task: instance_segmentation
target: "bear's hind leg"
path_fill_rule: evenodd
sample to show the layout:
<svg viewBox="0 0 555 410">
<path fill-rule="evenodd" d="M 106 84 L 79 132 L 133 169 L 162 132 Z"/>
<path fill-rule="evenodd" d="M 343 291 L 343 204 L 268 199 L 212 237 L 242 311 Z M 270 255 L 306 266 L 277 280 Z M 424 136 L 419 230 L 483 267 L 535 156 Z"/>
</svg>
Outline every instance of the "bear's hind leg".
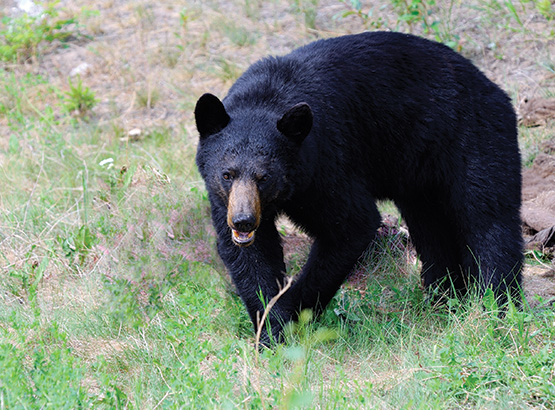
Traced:
<svg viewBox="0 0 555 410">
<path fill-rule="evenodd" d="M 470 226 L 470 230 L 465 235 L 465 245 L 463 260 L 463 269 L 478 288 L 478 292 L 482 295 L 487 288 L 492 288 L 498 298 L 501 305 L 507 301 L 507 292 L 515 304 L 519 304 L 521 296 L 520 282 L 523 258 L 522 249 L 522 238 L 518 218 L 503 218 L 498 214 L 494 219 Z"/>
<path fill-rule="evenodd" d="M 421 277 L 423 285 L 428 289 L 450 295 L 459 294 L 466 289 L 466 281 L 461 272 L 462 257 L 459 249 L 457 229 L 452 217 L 440 204 L 441 200 L 433 201 L 425 201 L 412 198 L 406 202 L 400 202 L 396 203 L 408 227 L 410 236 L 415 246 L 422 263 Z"/>
</svg>

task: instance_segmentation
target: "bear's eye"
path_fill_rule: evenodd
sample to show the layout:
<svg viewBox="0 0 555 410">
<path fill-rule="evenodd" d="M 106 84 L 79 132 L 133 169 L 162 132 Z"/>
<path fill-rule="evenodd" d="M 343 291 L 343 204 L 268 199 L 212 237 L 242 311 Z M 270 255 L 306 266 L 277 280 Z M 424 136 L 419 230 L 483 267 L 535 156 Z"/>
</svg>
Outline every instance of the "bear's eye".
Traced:
<svg viewBox="0 0 555 410">
<path fill-rule="evenodd" d="M 264 175 L 259 178 L 259 182 L 264 183 L 268 181 L 269 179 L 269 175 Z"/>
<path fill-rule="evenodd" d="M 233 179 L 233 175 L 229 172 L 225 172 L 222 174 L 222 178 L 226 181 L 231 181 Z"/>
</svg>

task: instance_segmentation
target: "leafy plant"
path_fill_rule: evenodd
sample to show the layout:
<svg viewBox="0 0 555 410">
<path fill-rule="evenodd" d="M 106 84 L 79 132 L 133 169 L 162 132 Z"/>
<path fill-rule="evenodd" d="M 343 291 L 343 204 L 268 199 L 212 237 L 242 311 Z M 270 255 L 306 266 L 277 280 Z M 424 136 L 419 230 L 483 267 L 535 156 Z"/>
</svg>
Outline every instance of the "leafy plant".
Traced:
<svg viewBox="0 0 555 410">
<path fill-rule="evenodd" d="M 37 291 L 42 280 L 49 262 L 49 258 L 46 256 L 41 259 L 40 262 L 32 256 L 36 246 L 32 246 L 25 256 L 26 260 L 20 268 L 15 268 L 8 271 L 7 280 L 5 284 L 9 292 L 21 301 L 28 302 L 31 306 L 35 306 Z"/>
<path fill-rule="evenodd" d="M 550 0 L 536 0 L 535 3 L 536 8 L 543 16 L 549 20 L 551 20 L 555 18 L 555 7 Z"/>
<path fill-rule="evenodd" d="M 89 253 L 98 240 L 96 236 L 87 225 L 82 225 L 74 232 L 69 234 L 64 238 L 60 236 L 58 237 L 58 241 L 70 263 L 73 264 L 83 265 Z"/>
<path fill-rule="evenodd" d="M 431 11 L 431 7 L 435 6 L 435 0 L 390 0 L 393 6 L 398 15 L 398 22 L 404 22 L 408 25 L 411 32 L 413 31 L 413 25 L 416 23 L 421 23 L 426 27 L 430 27 L 429 18 Z"/>
<path fill-rule="evenodd" d="M 64 43 L 74 36 L 80 36 L 77 29 L 78 23 L 76 18 L 69 18 L 67 19 L 59 18 L 59 12 L 55 7 L 58 2 L 48 3 L 47 7 L 41 15 L 35 16 L 31 16 L 24 14 L 18 17 L 3 17 L 0 32 L 0 61 L 23 63 L 38 55 L 39 47 L 45 43 L 51 44 L 55 42 Z"/>
<path fill-rule="evenodd" d="M 378 17 L 377 19 L 373 18 L 374 8 L 370 8 L 367 12 L 363 11 L 362 6 L 362 2 L 359 0 L 340 0 L 347 8 L 348 10 L 338 15 L 339 17 L 344 18 L 353 15 L 357 16 L 366 24 L 379 29 L 383 27 L 384 23 L 382 17 Z"/>
<path fill-rule="evenodd" d="M 449 0 L 448 5 L 445 9 L 447 14 L 444 18 L 433 19 L 439 8 L 435 0 L 390 0 L 390 4 L 397 16 L 395 26 L 395 30 L 399 30 L 404 24 L 411 33 L 416 32 L 415 28 L 419 25 L 426 34 L 432 34 L 436 41 L 441 42 L 460 52 L 460 38 L 456 35 L 452 33 L 451 22 L 452 11 L 454 6 L 455 0 Z M 364 12 L 361 0 L 339 0 L 349 9 L 340 15 L 340 17 L 346 17 L 351 15 L 355 15 L 361 18 L 365 24 L 370 25 L 376 28 L 381 28 L 388 25 L 386 20 L 380 16 L 374 17 L 374 7 Z M 380 9 L 384 9 L 383 5 Z"/>
<path fill-rule="evenodd" d="M 83 118 L 95 105 L 97 101 L 95 94 L 89 87 L 83 85 L 81 78 L 78 75 L 77 79 L 77 83 L 75 86 L 71 78 L 68 79 L 70 90 L 65 93 L 63 100 L 63 106 L 66 111 Z"/>
</svg>

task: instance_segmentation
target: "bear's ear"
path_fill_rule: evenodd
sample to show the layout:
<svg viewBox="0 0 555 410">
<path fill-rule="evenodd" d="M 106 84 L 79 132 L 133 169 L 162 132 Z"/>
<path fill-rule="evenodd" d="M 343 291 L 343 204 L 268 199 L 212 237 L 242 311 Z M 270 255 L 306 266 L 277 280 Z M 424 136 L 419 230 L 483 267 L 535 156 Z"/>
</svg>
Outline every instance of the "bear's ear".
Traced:
<svg viewBox="0 0 555 410">
<path fill-rule="evenodd" d="M 229 122 L 230 118 L 226 111 L 222 102 L 214 95 L 207 93 L 200 97 L 196 104 L 194 112 L 197 128 L 201 139 L 218 132 L 225 128 Z"/>
<path fill-rule="evenodd" d="M 281 119 L 277 121 L 277 127 L 279 131 L 300 145 L 311 130 L 313 123 L 313 114 L 310 106 L 306 103 L 302 102 L 294 106 L 285 113 Z"/>
</svg>

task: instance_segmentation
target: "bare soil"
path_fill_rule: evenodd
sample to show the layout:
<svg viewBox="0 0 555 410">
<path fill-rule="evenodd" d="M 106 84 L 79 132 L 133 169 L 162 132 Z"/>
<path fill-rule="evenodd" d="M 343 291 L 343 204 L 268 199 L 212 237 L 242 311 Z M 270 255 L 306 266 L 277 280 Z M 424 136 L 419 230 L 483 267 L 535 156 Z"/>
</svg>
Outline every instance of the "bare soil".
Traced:
<svg viewBox="0 0 555 410">
<path fill-rule="evenodd" d="M 555 253 L 555 139 L 542 143 L 542 150 L 537 156 L 531 167 L 523 171 L 523 199 L 522 216 L 527 250 L 536 260 L 533 265 L 528 265 L 524 271 L 524 288 L 531 303 L 536 302 L 539 296 L 545 300 L 555 300 L 555 265 L 553 260 Z M 536 251 L 540 251 L 541 261 L 538 255 Z"/>
</svg>

